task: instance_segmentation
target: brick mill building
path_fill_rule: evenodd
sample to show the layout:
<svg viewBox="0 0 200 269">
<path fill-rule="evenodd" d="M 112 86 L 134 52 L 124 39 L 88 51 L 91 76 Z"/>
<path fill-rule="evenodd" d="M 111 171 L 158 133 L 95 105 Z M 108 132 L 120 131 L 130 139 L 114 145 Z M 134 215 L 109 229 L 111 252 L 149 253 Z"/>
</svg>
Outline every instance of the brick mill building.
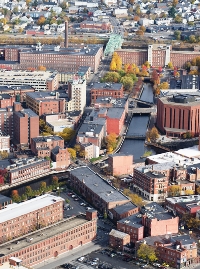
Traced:
<svg viewBox="0 0 200 269">
<path fill-rule="evenodd" d="M 109 155 L 108 162 L 110 171 L 112 174 L 113 175 L 127 175 L 132 174 L 133 168 L 133 155 L 128 155 L 121 153 L 114 153 L 116 154 Z"/>
<path fill-rule="evenodd" d="M 122 251 L 124 250 L 124 246 L 127 246 L 125 245 L 130 244 L 130 235 L 119 231 L 114 229 L 113 228 L 109 234 L 109 244 L 111 247 L 116 249 Z"/>
<path fill-rule="evenodd" d="M 103 46 L 94 44 L 85 46 L 72 47 L 68 47 L 62 48 L 59 46 L 50 46 L 42 45 L 39 43 L 35 46 L 6 46 L 0 48 L 0 52 L 2 56 L 2 64 L 0 65 L 0 69 L 9 69 L 7 70 L 16 69 L 20 69 L 22 70 L 30 68 L 34 68 L 36 69 L 40 66 L 44 66 L 48 69 L 52 70 L 56 70 L 59 72 L 77 72 L 81 66 L 90 66 L 92 71 L 96 72 L 103 54 Z M 6 62 L 9 61 L 10 63 Z"/>
<path fill-rule="evenodd" d="M 70 183 L 71 187 L 77 191 L 79 194 L 80 192 L 86 201 L 87 201 L 92 205 L 103 213 L 108 211 L 110 209 L 115 207 L 119 205 L 125 204 L 129 202 L 129 199 L 124 195 L 111 186 L 106 182 L 97 174 L 88 167 L 80 167 L 82 168 L 77 168 L 70 171 L 69 174 Z"/>
<path fill-rule="evenodd" d="M 173 136 L 180 137 L 183 133 L 189 132 L 194 135 L 199 135 L 200 114 L 200 106 L 199 95 L 181 94 L 176 94 L 178 95 L 173 95 L 159 98 L 157 104 L 157 120 L 156 124 L 158 129 L 163 133 L 164 133 L 168 136 Z"/>
<path fill-rule="evenodd" d="M 97 98 L 100 97 L 105 98 L 105 99 L 109 97 L 116 98 L 123 98 L 123 85 L 120 83 L 94 83 L 94 84 L 91 89 L 91 104 L 93 104 L 95 103 Z"/>
<path fill-rule="evenodd" d="M 0 211 L 0 243 L 3 243 L 33 231 L 39 228 L 48 226 L 63 219 L 63 214 L 64 198 L 54 196 L 47 194 L 18 204 L 12 204 L 1 210 Z"/>
<path fill-rule="evenodd" d="M 122 59 L 122 63 L 125 64 L 135 63 L 135 64 L 140 66 L 141 65 L 146 61 L 147 61 L 154 67 L 167 66 L 169 62 L 172 62 L 173 66 L 175 66 L 179 68 L 184 67 L 185 63 L 192 60 L 194 58 L 200 56 L 200 48 L 199 46 L 195 46 L 193 47 L 195 48 L 186 50 L 187 49 L 181 50 L 180 48 L 176 49 L 171 46 L 172 45 L 158 44 L 154 44 L 152 45 L 148 45 L 148 47 L 147 48 L 139 49 L 119 49 L 115 51 Z"/>
<path fill-rule="evenodd" d="M 74 216 L 67 219 L 62 219 L 63 213 L 63 199 L 59 197 L 50 195 L 47 195 L 36 198 L 35 202 L 32 200 L 17 205 L 19 208 L 21 205 L 21 213 L 18 209 L 15 214 L 19 215 L 15 218 L 7 220 L 7 224 L 9 228 L 7 232 L 11 234 L 21 232 L 20 237 L 0 244 L 1 253 L 0 260 L 0 264 L 8 262 L 9 258 L 13 257 L 22 261 L 25 266 L 32 267 L 37 264 L 44 262 L 52 258 L 58 257 L 59 255 L 90 242 L 96 238 L 97 222 L 97 212 L 94 210 L 87 211 L 85 215 Z M 44 227 L 43 224 L 37 227 L 37 229 L 32 232 L 28 230 L 32 221 L 34 226 L 42 222 L 50 226 Z M 26 207 L 23 209 L 23 204 L 28 202 L 33 210 L 31 213 L 29 207 L 26 213 Z M 1 231 L 7 230 L 3 225 Z M 25 230 L 29 232 L 25 235 Z M 7 217 L 7 214 L 2 217 Z M 36 211 L 34 210 L 38 207 Z"/>
</svg>

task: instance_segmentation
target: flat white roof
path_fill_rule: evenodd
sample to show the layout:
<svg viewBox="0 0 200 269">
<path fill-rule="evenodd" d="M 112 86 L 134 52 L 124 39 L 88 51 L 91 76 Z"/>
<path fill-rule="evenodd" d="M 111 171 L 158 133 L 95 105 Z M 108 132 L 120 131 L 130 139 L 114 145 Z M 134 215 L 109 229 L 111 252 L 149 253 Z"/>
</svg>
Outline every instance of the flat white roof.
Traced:
<svg viewBox="0 0 200 269">
<path fill-rule="evenodd" d="M 4 70 L 0 70 L 0 80 L 2 80 L 2 79 L 6 81 L 15 80 L 17 81 L 27 79 L 28 81 L 33 80 L 33 81 L 40 80 L 47 80 L 47 79 L 55 77 L 55 76 L 57 73 L 56 72 L 48 71 L 34 71 L 16 70 L 8 70 L 10 71 Z"/>
<path fill-rule="evenodd" d="M 3 263 L 0 267 L 2 269 L 10 269 L 11 268 L 9 262 L 5 262 L 7 263 Z M 29 269 L 27 267 L 20 265 L 19 269 Z M 13 268 L 19 268 L 17 267 L 19 266 L 15 267 Z"/>
<path fill-rule="evenodd" d="M 200 160 L 194 156 L 187 156 L 181 152 L 178 151 L 174 153 L 170 152 L 168 152 L 151 156 L 148 157 L 148 159 L 153 161 L 159 164 L 167 163 L 168 162 L 183 163 L 187 163 L 187 165 L 191 165 L 193 164 L 200 163 Z M 188 148 L 184 149 L 187 154 L 187 149 Z M 199 152 L 199 157 L 200 155 L 200 150 Z M 192 161 L 191 158 L 194 158 Z"/>
<path fill-rule="evenodd" d="M 196 158 L 194 157 L 199 158 L 200 156 L 200 151 L 198 149 L 198 145 L 195 145 L 195 146 L 187 148 L 181 149 L 175 152 L 183 156 L 190 158 Z"/>
<path fill-rule="evenodd" d="M 63 201 L 64 201 L 64 199 L 60 197 L 51 195 L 50 194 L 46 194 L 41 196 L 40 196 L 24 202 L 18 204 L 16 203 L 9 205 L 4 209 L 0 210 L 0 223 L 2 223 L 29 213 L 40 209 L 44 207 L 49 206 L 56 202 Z"/>
</svg>

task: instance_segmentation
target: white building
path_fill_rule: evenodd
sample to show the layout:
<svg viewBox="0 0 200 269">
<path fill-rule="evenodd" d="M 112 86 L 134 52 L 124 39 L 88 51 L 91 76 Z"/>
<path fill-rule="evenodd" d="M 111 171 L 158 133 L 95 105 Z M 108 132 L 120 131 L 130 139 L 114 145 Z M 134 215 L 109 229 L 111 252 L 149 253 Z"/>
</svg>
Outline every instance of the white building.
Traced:
<svg viewBox="0 0 200 269">
<path fill-rule="evenodd" d="M 104 4 L 107 6 L 117 5 L 117 0 L 104 0 Z"/>
<path fill-rule="evenodd" d="M 120 15 L 127 16 L 128 14 L 128 9 L 126 8 L 116 8 L 115 10 L 114 8 L 113 15 L 118 16 L 122 16 Z"/>
<path fill-rule="evenodd" d="M 83 111 L 86 105 L 86 80 L 78 78 L 68 82 L 68 92 L 70 100 L 67 104 L 66 111 Z"/>
</svg>

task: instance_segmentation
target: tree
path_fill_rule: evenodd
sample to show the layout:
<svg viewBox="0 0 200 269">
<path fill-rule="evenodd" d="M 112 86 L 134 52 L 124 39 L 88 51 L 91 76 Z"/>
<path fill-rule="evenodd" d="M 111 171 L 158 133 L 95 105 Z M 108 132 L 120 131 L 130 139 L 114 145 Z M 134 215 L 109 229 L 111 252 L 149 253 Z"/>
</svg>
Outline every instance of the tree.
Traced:
<svg viewBox="0 0 200 269">
<path fill-rule="evenodd" d="M 199 194 L 200 194 L 200 186 L 198 186 L 196 190 L 196 193 Z"/>
<path fill-rule="evenodd" d="M 107 72 L 104 77 L 103 80 L 105 82 L 112 82 L 116 83 L 120 81 L 120 74 L 116 72 Z"/>
<path fill-rule="evenodd" d="M 140 26 L 139 29 L 140 30 L 144 32 L 146 31 L 146 30 L 145 26 Z"/>
<path fill-rule="evenodd" d="M 182 19 L 181 15 L 176 15 L 174 19 L 175 22 L 178 23 L 182 23 Z"/>
<path fill-rule="evenodd" d="M 169 85 L 168 82 L 164 82 L 160 84 L 159 87 L 161 89 L 169 89 Z"/>
<path fill-rule="evenodd" d="M 168 191 L 171 197 L 172 196 L 179 196 L 181 191 L 181 187 L 177 185 L 171 185 L 170 187 L 169 185 Z"/>
<path fill-rule="evenodd" d="M 143 36 L 144 34 L 145 33 L 141 30 L 137 30 L 139 31 L 136 31 L 136 35 Z"/>
<path fill-rule="evenodd" d="M 60 186 L 59 185 L 58 180 L 59 180 L 57 176 L 53 176 L 52 181 L 52 185 L 54 189 L 58 189 L 56 188 Z"/>
<path fill-rule="evenodd" d="M 154 69 L 151 75 L 151 81 L 155 84 L 159 84 L 160 83 L 160 79 L 159 75 L 155 69 Z"/>
<path fill-rule="evenodd" d="M 65 142 L 69 142 L 75 135 L 75 131 L 71 128 L 70 128 L 67 127 L 63 129 L 63 132 L 60 132 L 57 134 L 63 138 Z"/>
<path fill-rule="evenodd" d="M 135 12 L 138 16 L 139 15 L 141 14 L 141 10 L 139 4 L 138 6 L 136 6 Z"/>
<path fill-rule="evenodd" d="M 138 16 L 134 16 L 133 20 L 138 22 L 140 19 L 140 17 Z"/>
<path fill-rule="evenodd" d="M 39 122 L 39 126 L 42 130 L 44 128 L 46 124 L 44 120 L 42 119 L 40 119 Z"/>
<path fill-rule="evenodd" d="M 19 195 L 17 190 L 13 190 L 11 194 L 11 197 L 13 201 L 14 202 L 18 203 L 22 200 L 21 199 Z"/>
<path fill-rule="evenodd" d="M 172 62 L 169 62 L 168 64 L 168 68 L 173 69 L 173 65 Z"/>
<path fill-rule="evenodd" d="M 44 66 L 39 66 L 38 69 L 38 71 L 46 71 L 46 67 Z"/>
<path fill-rule="evenodd" d="M 153 142 L 154 142 L 159 138 L 159 134 L 157 129 L 158 128 L 154 127 L 148 132 L 147 133 L 147 140 L 149 140 Z"/>
<path fill-rule="evenodd" d="M 137 251 L 137 255 L 138 257 L 147 261 L 148 261 L 152 262 L 157 260 L 156 253 L 155 254 L 155 249 L 153 247 L 149 246 L 146 244 L 141 244 L 138 250 Z"/>
<path fill-rule="evenodd" d="M 178 0 L 173 0 L 172 2 L 172 6 L 175 7 L 176 7 L 177 3 L 178 5 Z"/>
<path fill-rule="evenodd" d="M 177 30 L 176 31 L 175 29 L 174 34 L 176 40 L 180 40 L 181 38 L 181 31 Z"/>
<path fill-rule="evenodd" d="M 107 136 L 106 137 L 107 151 L 110 152 L 111 152 L 116 148 L 117 144 L 117 135 L 114 133 L 112 133 Z"/>
<path fill-rule="evenodd" d="M 33 196 L 33 191 L 31 187 L 30 186 L 26 186 L 25 189 L 25 195 L 29 198 Z"/>
<path fill-rule="evenodd" d="M 70 153 L 70 157 L 72 160 L 76 159 L 76 151 L 72 148 L 68 148 L 68 152 Z"/>
<path fill-rule="evenodd" d="M 32 0 L 26 0 L 26 4 L 29 8 L 29 6 Z"/>
<path fill-rule="evenodd" d="M 1 151 L 0 154 L 1 159 L 7 159 L 9 155 L 10 154 L 6 151 Z"/>
<path fill-rule="evenodd" d="M 123 85 L 126 91 L 127 89 L 128 91 L 131 90 L 134 84 L 133 79 L 132 81 L 131 77 L 127 76 L 123 76 L 125 77 L 122 77 L 120 81 Z"/>
<path fill-rule="evenodd" d="M 150 64 L 147 60 L 143 65 L 145 66 L 149 69 L 150 68 Z"/>
<path fill-rule="evenodd" d="M 195 35 L 190 35 L 189 38 L 189 42 L 191 43 L 195 43 L 196 42 L 196 38 Z"/>
<path fill-rule="evenodd" d="M 17 6 L 15 6 L 12 11 L 14 14 L 18 13 L 19 11 Z"/>
<path fill-rule="evenodd" d="M 194 191 L 192 190 L 185 190 L 184 193 L 184 195 L 193 195 L 194 193 Z"/>
<path fill-rule="evenodd" d="M 173 7 L 171 7 L 168 12 L 169 16 L 173 18 L 175 18 L 176 13 L 176 9 Z"/>
<path fill-rule="evenodd" d="M 44 193 L 46 189 L 46 182 L 41 182 L 40 184 L 40 188 L 39 189 L 41 193 Z"/>
</svg>

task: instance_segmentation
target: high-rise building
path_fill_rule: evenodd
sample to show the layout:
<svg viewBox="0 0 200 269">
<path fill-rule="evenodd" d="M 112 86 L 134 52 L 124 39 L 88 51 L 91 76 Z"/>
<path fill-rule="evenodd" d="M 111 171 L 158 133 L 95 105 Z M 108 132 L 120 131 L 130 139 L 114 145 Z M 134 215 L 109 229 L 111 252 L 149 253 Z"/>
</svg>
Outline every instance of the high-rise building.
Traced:
<svg viewBox="0 0 200 269">
<path fill-rule="evenodd" d="M 68 82 L 68 92 L 70 100 L 69 101 L 67 104 L 67 111 L 83 111 L 86 105 L 86 80 L 80 79 L 78 78 Z"/>
<path fill-rule="evenodd" d="M 15 111 L 14 110 L 13 117 L 14 137 L 14 143 L 17 144 L 23 144 L 27 145 L 31 143 L 31 138 L 39 136 L 39 116 L 36 114 L 30 109 L 21 109 L 23 110 Z"/>
</svg>

